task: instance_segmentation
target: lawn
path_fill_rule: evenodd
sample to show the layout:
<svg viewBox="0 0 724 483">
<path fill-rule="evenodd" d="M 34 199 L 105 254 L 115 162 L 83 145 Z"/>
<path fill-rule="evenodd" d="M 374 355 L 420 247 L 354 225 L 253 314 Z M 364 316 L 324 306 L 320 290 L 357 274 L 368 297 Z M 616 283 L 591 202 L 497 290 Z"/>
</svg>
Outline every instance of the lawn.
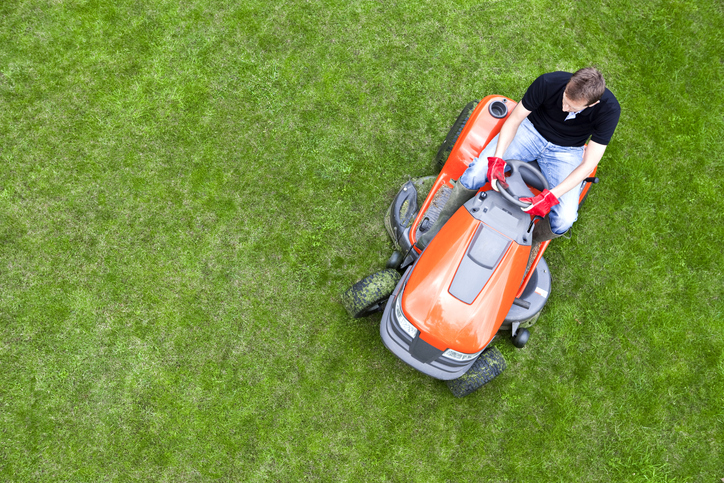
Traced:
<svg viewBox="0 0 724 483">
<path fill-rule="evenodd" d="M 3 0 L 0 4 L 0 481 L 454 482 L 719 482 L 724 476 L 724 324 L 722 283 L 724 104 L 724 8 L 719 0 L 496 0 L 326 1 L 174 0 Z M 554 241 L 546 255 L 553 274 L 553 293 L 525 348 L 517 351 L 505 337 L 496 343 L 508 362 L 508 370 L 474 395 L 456 400 L 443 383 L 418 373 L 395 358 L 379 340 L 379 314 L 358 321 L 347 317 L 339 295 L 358 279 L 383 267 L 392 250 L 382 218 L 398 187 L 410 178 L 434 173 L 434 154 L 463 105 L 496 93 L 519 99 L 535 76 L 551 71 L 598 65 L 622 105 L 621 122 L 599 168 L 599 178 L 569 238 Z"/>
</svg>

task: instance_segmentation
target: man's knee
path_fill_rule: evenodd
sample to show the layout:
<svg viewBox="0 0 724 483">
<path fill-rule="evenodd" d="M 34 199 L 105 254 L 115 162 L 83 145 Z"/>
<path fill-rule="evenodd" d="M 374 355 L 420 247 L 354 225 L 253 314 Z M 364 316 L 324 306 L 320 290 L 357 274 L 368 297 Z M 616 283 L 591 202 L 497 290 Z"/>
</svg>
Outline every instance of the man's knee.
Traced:
<svg viewBox="0 0 724 483">
<path fill-rule="evenodd" d="M 480 156 L 480 157 L 473 160 L 473 161 L 460 177 L 459 181 L 465 188 L 470 190 L 482 187 L 487 182 L 487 165 L 488 167 L 487 157 Z"/>
<path fill-rule="evenodd" d="M 575 204 L 571 203 L 557 205 L 551 210 L 550 217 L 551 228 L 554 233 L 559 235 L 565 233 L 574 224 L 577 219 L 578 203 L 576 202 Z"/>
</svg>

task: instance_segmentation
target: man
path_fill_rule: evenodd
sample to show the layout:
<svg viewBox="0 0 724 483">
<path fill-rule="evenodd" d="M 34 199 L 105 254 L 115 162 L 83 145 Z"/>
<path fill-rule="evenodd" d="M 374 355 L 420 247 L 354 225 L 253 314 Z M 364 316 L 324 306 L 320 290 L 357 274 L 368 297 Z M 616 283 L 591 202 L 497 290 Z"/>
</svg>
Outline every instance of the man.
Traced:
<svg viewBox="0 0 724 483">
<path fill-rule="evenodd" d="M 534 229 L 534 240 L 541 241 L 554 238 L 565 233 L 577 219 L 578 203 L 582 182 L 598 164 L 614 132 L 620 116 L 620 106 L 614 95 L 607 89 L 602 75 L 596 68 L 588 67 L 574 73 L 556 72 L 541 75 L 530 85 L 522 100 L 512 112 L 502 127 L 500 132 L 464 172 L 435 223 L 417 242 L 417 247 L 424 248 L 445 222 L 489 180 L 496 191 L 499 185 L 507 187 L 504 174 L 506 166 L 504 159 L 517 159 L 528 162 L 537 160 L 543 174 L 551 188 L 532 198 L 521 198 L 532 204 L 523 211 L 546 218 Z M 583 148 L 590 135 L 588 146 Z"/>
</svg>

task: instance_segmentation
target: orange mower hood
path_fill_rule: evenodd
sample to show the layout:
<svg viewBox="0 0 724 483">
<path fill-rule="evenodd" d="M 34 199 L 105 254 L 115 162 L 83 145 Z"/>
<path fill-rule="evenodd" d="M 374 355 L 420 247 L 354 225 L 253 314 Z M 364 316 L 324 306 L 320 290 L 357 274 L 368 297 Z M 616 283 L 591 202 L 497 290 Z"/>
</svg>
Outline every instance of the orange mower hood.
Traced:
<svg viewBox="0 0 724 483">
<path fill-rule="evenodd" d="M 466 208 L 462 207 L 450 219 L 421 255 L 407 282 L 402 295 L 401 306 L 409 321 L 420 330 L 420 338 L 441 350 L 450 349 L 470 354 L 480 351 L 489 343 L 503 322 L 521 284 L 530 252 L 530 246 L 520 244 L 470 215 Z"/>
</svg>

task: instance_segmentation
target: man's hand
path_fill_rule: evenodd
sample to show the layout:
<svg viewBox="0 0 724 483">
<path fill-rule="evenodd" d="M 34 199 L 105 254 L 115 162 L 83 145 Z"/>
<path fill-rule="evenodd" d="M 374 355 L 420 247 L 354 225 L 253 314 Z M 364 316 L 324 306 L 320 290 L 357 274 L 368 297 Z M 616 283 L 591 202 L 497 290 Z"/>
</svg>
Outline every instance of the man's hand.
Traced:
<svg viewBox="0 0 724 483">
<path fill-rule="evenodd" d="M 504 171 L 506 164 L 502 158 L 496 157 L 488 157 L 488 171 L 487 175 L 492 187 L 495 191 L 499 191 L 497 184 L 499 184 L 502 188 L 507 189 L 508 185 L 505 179 Z"/>
<path fill-rule="evenodd" d="M 553 193 L 546 189 L 534 197 L 525 197 L 518 199 L 522 202 L 532 203 L 527 208 L 520 208 L 531 215 L 545 217 L 550 212 L 551 208 L 559 203 L 559 201 Z"/>
</svg>

